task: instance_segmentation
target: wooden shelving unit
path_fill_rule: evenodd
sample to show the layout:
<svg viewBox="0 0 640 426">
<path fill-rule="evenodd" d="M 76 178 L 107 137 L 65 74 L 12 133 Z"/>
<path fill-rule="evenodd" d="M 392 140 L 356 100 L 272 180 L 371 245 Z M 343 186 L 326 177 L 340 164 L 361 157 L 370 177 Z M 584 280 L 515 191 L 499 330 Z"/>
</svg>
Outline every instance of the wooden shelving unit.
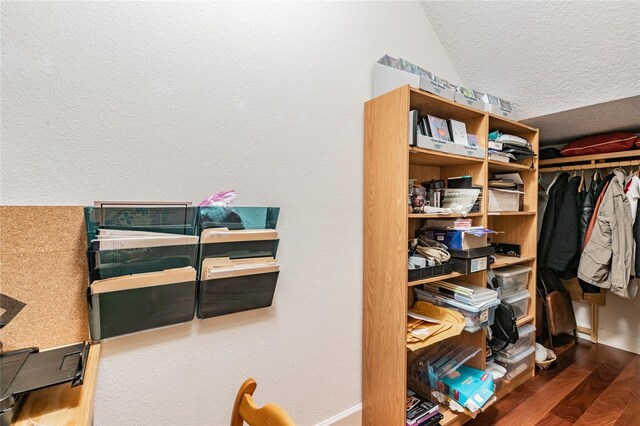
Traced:
<svg viewBox="0 0 640 426">
<path fill-rule="evenodd" d="M 527 316 L 521 320 L 522 324 L 535 321 L 535 277 L 537 190 L 537 162 L 531 169 L 531 161 L 508 164 L 408 146 L 409 110 L 416 109 L 422 115 L 431 115 L 465 122 L 468 133 L 476 135 L 481 146 L 486 148 L 489 130 L 497 130 L 526 138 L 538 150 L 538 130 L 522 124 L 470 108 L 408 86 L 404 86 L 365 103 L 364 198 L 363 361 L 363 425 L 404 425 L 408 362 L 420 355 L 406 349 L 406 314 L 413 301 L 413 287 L 430 282 L 452 278 L 485 287 L 486 271 L 465 275 L 456 273 L 410 282 L 407 275 L 407 241 L 427 218 L 462 217 L 454 215 L 407 214 L 407 183 L 409 178 L 425 181 L 469 174 L 474 184 L 483 186 L 485 192 L 480 213 L 469 214 L 474 223 L 502 232 L 492 239 L 496 242 L 521 244 L 521 258 L 498 257 L 493 269 L 516 264 L 525 264 L 534 268 L 529 277 L 528 288 L 531 296 Z M 487 209 L 487 191 L 490 174 L 516 170 L 525 182 L 525 212 L 490 214 Z M 480 347 L 481 352 L 467 363 L 473 367 L 484 370 L 486 354 L 485 334 L 483 330 L 475 333 L 463 332 L 457 339 L 465 344 Z M 442 407 L 445 416 L 441 425 L 461 425 L 470 419 L 466 416 L 454 413 Z M 507 393 L 534 375 L 534 368 L 520 375 L 505 387 Z M 506 394 L 502 389 L 497 392 L 498 397 Z"/>
</svg>

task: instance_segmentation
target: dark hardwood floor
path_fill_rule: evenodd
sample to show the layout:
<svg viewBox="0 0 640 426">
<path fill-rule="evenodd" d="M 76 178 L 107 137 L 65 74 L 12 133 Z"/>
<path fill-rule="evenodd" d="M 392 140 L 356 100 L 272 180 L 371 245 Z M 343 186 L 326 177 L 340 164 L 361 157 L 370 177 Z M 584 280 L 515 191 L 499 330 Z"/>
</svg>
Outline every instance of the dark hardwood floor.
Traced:
<svg viewBox="0 0 640 426">
<path fill-rule="evenodd" d="M 548 370 L 537 369 L 535 377 L 522 385 L 467 424 L 472 426 L 493 425 L 523 426 L 528 425 L 556 426 L 577 425 L 612 425 L 625 426 L 640 425 L 640 355 L 603 345 L 582 340 L 576 345 L 569 337 L 554 339 L 556 344 L 555 351 L 558 357 L 557 366 Z"/>
</svg>

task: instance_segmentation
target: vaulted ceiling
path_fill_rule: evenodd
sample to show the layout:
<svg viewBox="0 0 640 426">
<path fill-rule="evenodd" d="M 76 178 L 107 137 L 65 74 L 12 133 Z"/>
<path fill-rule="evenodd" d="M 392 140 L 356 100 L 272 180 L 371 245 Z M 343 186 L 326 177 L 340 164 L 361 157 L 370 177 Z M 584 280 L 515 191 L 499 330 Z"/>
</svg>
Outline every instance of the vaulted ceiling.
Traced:
<svg viewBox="0 0 640 426">
<path fill-rule="evenodd" d="M 496 95 L 512 102 L 521 119 L 539 116 L 640 94 L 640 0 L 631 2 L 613 1 L 569 1 L 565 2 L 545 1 L 511 1 L 507 2 L 469 1 L 422 1 L 422 7 L 460 76 L 467 86 Z"/>
</svg>

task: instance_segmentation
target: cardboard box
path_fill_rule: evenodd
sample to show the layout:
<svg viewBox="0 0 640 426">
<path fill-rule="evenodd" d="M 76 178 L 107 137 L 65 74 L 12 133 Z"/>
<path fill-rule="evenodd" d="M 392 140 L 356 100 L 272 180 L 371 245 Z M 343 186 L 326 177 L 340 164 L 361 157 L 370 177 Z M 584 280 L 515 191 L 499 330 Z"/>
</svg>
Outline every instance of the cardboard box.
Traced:
<svg viewBox="0 0 640 426">
<path fill-rule="evenodd" d="M 471 411 L 474 412 L 480 409 L 494 394 L 495 387 L 492 374 L 485 372 L 463 365 L 458 368 L 458 369 L 441 379 L 446 389 L 449 396 Z"/>
<path fill-rule="evenodd" d="M 463 104 L 472 108 L 476 109 L 480 111 L 484 111 L 485 103 L 480 99 L 472 98 L 468 97 L 461 93 L 456 91 L 454 95 L 454 101 L 457 103 Z"/>
<path fill-rule="evenodd" d="M 454 154 L 458 154 L 459 145 L 449 141 L 446 141 L 422 135 L 417 135 L 417 147 Z"/>
<path fill-rule="evenodd" d="M 520 211 L 521 203 L 521 198 L 523 198 L 524 192 L 515 190 L 507 190 L 492 188 L 489 189 L 488 208 L 490 212 L 513 211 Z"/>
<path fill-rule="evenodd" d="M 464 250 L 487 247 L 487 235 L 486 233 L 480 236 L 474 235 L 472 231 L 448 229 L 441 229 L 436 230 L 428 230 L 424 232 L 427 238 L 437 241 L 446 245 L 448 248 L 458 250 Z"/>
<path fill-rule="evenodd" d="M 464 274 L 469 274 L 484 270 L 488 270 L 490 265 L 489 261 L 489 257 L 495 253 L 495 249 L 492 247 L 485 247 L 481 248 L 468 250 L 460 250 L 450 249 L 451 261 L 454 263 L 453 268 L 454 271 Z"/>
<path fill-rule="evenodd" d="M 499 115 L 512 120 L 517 121 L 516 113 L 512 110 L 508 110 L 501 107 L 497 105 L 485 103 L 484 106 L 484 110 L 488 112 L 492 113 L 496 115 Z"/>
<path fill-rule="evenodd" d="M 456 154 L 467 156 L 484 159 L 486 155 L 486 150 L 479 146 L 463 145 L 459 144 L 455 144 L 456 146 Z"/>
<path fill-rule="evenodd" d="M 419 75 L 408 72 L 377 63 L 375 63 L 373 70 L 373 96 L 375 97 L 389 92 L 397 88 L 408 84 L 413 87 L 421 89 L 453 101 L 455 90 L 451 87 L 446 87 Z"/>
</svg>

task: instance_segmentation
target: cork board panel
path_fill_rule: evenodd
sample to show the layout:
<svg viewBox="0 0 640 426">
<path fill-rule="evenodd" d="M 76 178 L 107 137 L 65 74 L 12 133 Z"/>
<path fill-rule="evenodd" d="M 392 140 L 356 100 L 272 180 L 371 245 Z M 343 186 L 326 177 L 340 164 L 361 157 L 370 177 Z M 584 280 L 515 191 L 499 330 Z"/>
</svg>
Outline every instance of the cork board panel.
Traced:
<svg viewBox="0 0 640 426">
<path fill-rule="evenodd" d="M 0 292 L 27 304 L 12 321 L 0 330 L 0 340 L 5 350 L 36 346 L 42 349 L 69 344 L 89 339 L 86 294 L 87 278 L 86 239 L 83 207 L 33 206 L 0 206 Z"/>
</svg>

